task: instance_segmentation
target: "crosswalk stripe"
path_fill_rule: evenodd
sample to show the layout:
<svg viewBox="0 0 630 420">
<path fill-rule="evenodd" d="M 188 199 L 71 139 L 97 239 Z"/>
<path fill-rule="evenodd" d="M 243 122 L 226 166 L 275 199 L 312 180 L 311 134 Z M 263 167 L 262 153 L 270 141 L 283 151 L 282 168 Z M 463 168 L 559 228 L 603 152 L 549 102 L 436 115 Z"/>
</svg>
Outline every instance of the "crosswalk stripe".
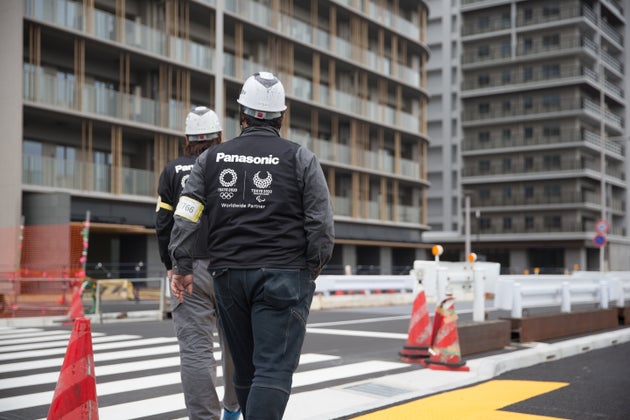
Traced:
<svg viewBox="0 0 630 420">
<path fill-rule="evenodd" d="M 134 347 L 167 343 L 177 341 L 176 338 L 166 337 L 156 337 L 158 338 L 143 339 L 121 342 L 116 342 L 93 345 L 93 350 L 96 354 L 97 351 Z M 0 354 L 0 360 L 11 360 L 57 355 L 66 353 L 67 345 L 66 347 L 25 351 L 17 353 L 4 354 Z"/>
<path fill-rule="evenodd" d="M 142 361 L 124 363 L 111 365 L 99 366 L 95 364 L 95 373 L 99 381 L 102 381 L 106 376 L 115 374 L 135 372 L 152 369 L 157 369 L 171 367 L 178 367 L 180 363 L 179 356 L 166 358 L 146 360 Z M 49 383 L 56 383 L 59 376 L 59 372 L 49 372 L 38 374 L 28 375 L 15 378 L 0 379 L 0 390 L 14 388 L 30 386 Z"/>
<path fill-rule="evenodd" d="M 324 377 L 326 382 L 345 378 L 390 370 L 398 368 L 408 367 L 408 365 L 401 363 L 382 361 L 368 361 L 319 369 L 311 371 L 301 372 L 294 374 L 293 381 L 293 387 L 297 387 L 316 384 L 322 382 Z"/>
<path fill-rule="evenodd" d="M 99 417 L 105 419 L 128 419 L 128 420 L 157 415 L 168 412 L 183 410 L 185 409 L 184 394 L 182 393 L 153 398 L 104 407 L 99 407 Z M 223 392 L 223 387 L 218 387 L 217 392 L 221 391 L 221 399 Z"/>
<path fill-rule="evenodd" d="M 48 341 L 53 340 L 66 340 L 70 338 L 71 333 L 67 332 L 59 332 L 58 334 L 50 335 L 51 334 L 37 337 L 19 338 L 7 339 L 4 337 L 0 336 L 2 340 L 0 343 L 0 351 L 4 351 L 4 346 L 17 345 L 24 343 L 31 343 Z"/>
<path fill-rule="evenodd" d="M 175 343 L 174 345 L 160 346 L 128 350 L 123 350 L 104 353 L 95 353 L 94 358 L 96 366 L 100 362 L 125 359 L 125 358 L 144 357 L 169 354 L 179 354 L 179 346 Z M 63 361 L 63 357 L 57 358 L 0 364 L 0 373 L 5 373 L 19 371 L 49 368 L 61 368 Z"/>
<path fill-rule="evenodd" d="M 0 353 L 11 352 L 40 349 L 48 348 L 61 347 L 67 348 L 69 341 L 67 340 L 58 340 L 60 341 L 36 342 L 19 344 L 8 346 L 0 346 Z M 101 343 L 126 340 L 141 339 L 141 336 L 135 335 L 123 335 L 101 336 L 92 336 L 92 343 Z M 0 361 L 2 356 L 1 354 L 0 354 Z M 12 357 L 8 358 L 12 360 Z"/>
<path fill-rule="evenodd" d="M 407 334 L 396 333 L 376 332 L 367 331 L 349 330 L 332 329 L 316 328 L 307 328 L 307 333 L 325 334 L 334 335 L 352 336 L 359 337 L 384 338 L 389 338 L 397 340 L 406 340 L 408 336 Z"/>
<path fill-rule="evenodd" d="M 4 327 L 0 327 L 0 335 L 13 334 L 24 334 L 32 332 L 39 332 L 44 331 L 40 328 L 20 328 L 19 330 L 14 327 L 6 326 L 2 326 Z"/>
<path fill-rule="evenodd" d="M 35 330 L 25 333 L 20 333 L 6 334 L 2 335 L 3 341 L 7 339 L 20 338 L 41 337 L 57 335 L 63 334 L 68 332 L 58 330 L 54 331 L 42 331 Z"/>
</svg>

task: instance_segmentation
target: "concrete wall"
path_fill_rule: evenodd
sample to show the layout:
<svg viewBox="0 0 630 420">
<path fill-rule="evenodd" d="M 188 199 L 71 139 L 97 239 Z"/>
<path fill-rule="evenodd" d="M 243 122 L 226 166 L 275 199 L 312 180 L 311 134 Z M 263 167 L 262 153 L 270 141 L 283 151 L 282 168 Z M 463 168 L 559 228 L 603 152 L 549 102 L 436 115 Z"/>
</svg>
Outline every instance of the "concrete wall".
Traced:
<svg viewBox="0 0 630 420">
<path fill-rule="evenodd" d="M 22 130 L 22 53 L 23 36 L 22 1 L 2 1 L 0 6 L 0 70 L 0 125 L 2 132 L 0 139 L 0 197 L 2 197 L 2 211 L 0 211 L 0 272 L 14 270 L 18 260 L 19 230 L 21 214 Z"/>
</svg>

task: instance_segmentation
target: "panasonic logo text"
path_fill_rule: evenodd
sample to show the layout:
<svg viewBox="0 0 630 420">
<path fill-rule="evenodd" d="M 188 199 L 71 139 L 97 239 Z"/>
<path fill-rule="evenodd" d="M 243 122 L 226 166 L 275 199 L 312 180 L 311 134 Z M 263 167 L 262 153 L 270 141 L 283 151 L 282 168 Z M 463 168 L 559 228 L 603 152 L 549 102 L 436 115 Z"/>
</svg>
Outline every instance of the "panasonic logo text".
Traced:
<svg viewBox="0 0 630 420">
<path fill-rule="evenodd" d="M 176 173 L 178 173 L 181 171 L 191 171 L 193 167 L 193 164 L 189 164 L 191 165 L 176 165 L 175 168 Z"/>
<path fill-rule="evenodd" d="M 267 164 L 274 165 L 279 165 L 279 158 L 272 155 L 262 157 L 260 156 L 239 155 L 227 154 L 220 152 L 216 156 L 216 162 L 233 162 L 240 163 L 259 164 L 263 165 Z"/>
</svg>

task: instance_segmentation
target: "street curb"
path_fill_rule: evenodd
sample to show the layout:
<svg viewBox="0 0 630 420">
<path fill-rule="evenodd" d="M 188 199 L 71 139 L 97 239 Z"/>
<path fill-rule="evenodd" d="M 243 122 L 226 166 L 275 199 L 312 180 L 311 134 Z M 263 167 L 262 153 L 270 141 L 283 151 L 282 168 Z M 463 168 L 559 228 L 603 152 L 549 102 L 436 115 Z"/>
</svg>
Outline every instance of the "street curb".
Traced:
<svg viewBox="0 0 630 420">
<path fill-rule="evenodd" d="M 285 413 L 286 419 L 303 420 L 343 419 L 399 403 L 489 380 L 506 372 L 581 354 L 594 350 L 610 347 L 630 341 L 630 327 L 623 327 L 615 330 L 551 343 L 534 342 L 522 345 L 528 348 L 510 351 L 506 353 L 467 360 L 471 372 L 437 371 L 421 368 L 413 371 L 346 384 L 336 387 L 296 394 L 291 396 Z M 358 391 L 361 385 L 399 392 L 395 396 L 386 397 Z"/>
</svg>

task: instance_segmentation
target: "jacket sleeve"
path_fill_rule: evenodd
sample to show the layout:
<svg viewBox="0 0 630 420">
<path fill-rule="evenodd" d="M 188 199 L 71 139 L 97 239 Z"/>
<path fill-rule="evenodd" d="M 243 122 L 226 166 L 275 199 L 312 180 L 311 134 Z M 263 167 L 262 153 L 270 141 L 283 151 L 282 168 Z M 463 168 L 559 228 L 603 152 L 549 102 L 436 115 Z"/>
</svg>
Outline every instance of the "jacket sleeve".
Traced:
<svg viewBox="0 0 630 420">
<path fill-rule="evenodd" d="M 155 224 L 160 258 L 166 269 L 168 270 L 172 269 L 172 264 L 168 249 L 173 223 L 173 215 L 175 208 L 177 198 L 172 190 L 170 179 L 167 169 L 165 168 L 160 175 L 158 187 L 158 200 L 156 208 L 156 219 Z"/>
<path fill-rule="evenodd" d="M 332 255 L 334 243 L 334 232 L 333 209 L 327 184 L 320 164 L 316 156 L 306 148 L 300 147 L 297 152 L 296 158 L 298 171 L 297 176 L 303 187 L 303 195 L 304 227 L 306 234 L 307 245 L 306 254 L 307 268 L 310 272 L 313 280 L 317 278 L 321 270 L 329 261 Z"/>
<path fill-rule="evenodd" d="M 192 269 L 195 246 L 198 233 L 201 226 L 200 217 L 207 217 L 203 211 L 206 205 L 205 198 L 205 166 L 207 153 L 203 152 L 195 163 L 179 199 L 174 215 L 174 222 L 169 244 L 168 248 L 171 259 L 173 262 L 173 273 L 180 275 L 192 274 Z M 190 208 L 195 207 L 194 212 L 198 217 L 188 217 L 185 207 Z"/>
</svg>

